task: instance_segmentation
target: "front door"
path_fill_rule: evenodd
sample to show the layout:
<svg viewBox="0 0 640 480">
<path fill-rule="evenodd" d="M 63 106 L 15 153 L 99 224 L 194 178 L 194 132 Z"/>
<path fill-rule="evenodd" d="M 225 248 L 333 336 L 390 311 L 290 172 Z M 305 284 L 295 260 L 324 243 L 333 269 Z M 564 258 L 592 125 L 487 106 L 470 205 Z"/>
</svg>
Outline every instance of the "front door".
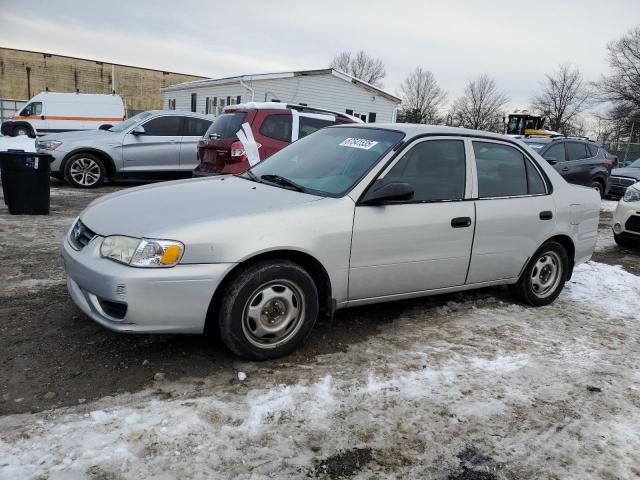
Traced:
<svg viewBox="0 0 640 480">
<path fill-rule="evenodd" d="M 462 285 L 464 284 L 469 263 L 475 220 L 474 202 L 470 201 L 472 184 L 467 159 L 468 146 L 463 139 L 449 137 L 440 137 L 417 142 L 384 171 L 372 188 L 392 182 L 410 183 L 415 190 L 412 200 L 374 206 L 356 205 L 353 232 L 349 279 L 349 299 L 354 300 L 397 295 Z"/>
<path fill-rule="evenodd" d="M 510 145 L 498 141 L 482 140 L 472 141 L 477 174 L 478 196 L 476 203 L 476 222 L 474 243 L 467 281 L 470 284 L 509 279 L 518 277 L 529 258 L 545 240 L 551 236 L 555 225 L 555 205 L 548 188 L 538 168 L 522 151 Z"/>
<path fill-rule="evenodd" d="M 143 134 L 128 133 L 123 140 L 123 170 L 128 172 L 143 171 L 178 171 L 180 166 L 180 143 L 182 136 L 182 116 L 174 115 L 157 116 L 142 124 L 144 130 Z"/>
</svg>

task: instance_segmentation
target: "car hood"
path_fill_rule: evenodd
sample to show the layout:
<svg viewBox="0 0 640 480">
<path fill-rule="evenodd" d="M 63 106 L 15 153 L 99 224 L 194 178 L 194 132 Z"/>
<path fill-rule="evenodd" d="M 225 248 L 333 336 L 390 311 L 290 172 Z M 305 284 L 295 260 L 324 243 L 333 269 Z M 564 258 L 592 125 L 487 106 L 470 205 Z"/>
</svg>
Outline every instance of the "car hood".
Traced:
<svg viewBox="0 0 640 480">
<path fill-rule="evenodd" d="M 640 168 L 631 168 L 627 167 L 625 168 L 614 168 L 611 173 L 612 176 L 622 176 L 636 179 L 640 179 Z"/>
<path fill-rule="evenodd" d="M 137 237 L 156 237 L 169 230 L 174 231 L 182 226 L 189 226 L 199 222 L 255 214 L 266 211 L 293 207 L 322 199 L 320 197 L 251 181 L 233 176 L 214 177 L 166 182 L 127 189 L 102 197 L 91 204 L 81 213 L 80 218 L 85 225 L 99 235 L 103 236 L 116 234 Z"/>
</svg>

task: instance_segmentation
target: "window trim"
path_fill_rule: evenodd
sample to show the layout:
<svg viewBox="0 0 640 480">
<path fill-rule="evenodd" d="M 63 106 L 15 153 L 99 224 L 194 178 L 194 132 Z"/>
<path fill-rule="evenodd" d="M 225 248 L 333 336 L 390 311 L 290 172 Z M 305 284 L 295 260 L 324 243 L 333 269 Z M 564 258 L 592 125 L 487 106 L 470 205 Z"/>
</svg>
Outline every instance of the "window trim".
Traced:
<svg viewBox="0 0 640 480">
<path fill-rule="evenodd" d="M 363 191 L 356 203 L 357 206 L 365 206 L 360 203 L 370 189 L 375 185 L 377 181 L 383 179 L 389 172 L 404 156 L 408 152 L 419 144 L 427 141 L 448 140 L 459 141 L 463 143 L 465 158 L 465 180 L 464 197 L 460 199 L 428 200 L 416 200 L 396 201 L 388 202 L 388 205 L 423 204 L 442 203 L 450 203 L 461 202 L 471 200 L 474 192 L 473 183 L 473 179 L 476 173 L 470 167 L 470 159 L 469 144 L 465 138 L 453 135 L 433 135 L 426 138 L 415 137 L 406 145 L 401 144 L 401 147 L 389 161 L 377 174 L 367 187 Z"/>
<path fill-rule="evenodd" d="M 517 195 L 504 196 L 484 197 L 479 197 L 479 185 L 477 173 L 477 166 L 475 152 L 472 147 L 473 160 L 475 167 L 475 174 L 476 196 L 473 200 L 492 200 L 501 199 L 524 198 L 550 195 L 553 191 L 551 184 L 547 176 L 535 161 L 519 145 L 515 145 L 509 142 L 498 139 L 488 139 L 471 137 L 469 142 L 477 141 L 487 143 L 492 143 L 501 144 L 515 149 L 523 155 L 525 163 L 528 160 L 533 166 L 541 177 L 545 186 L 545 193 Z M 527 183 L 527 191 L 529 188 L 528 173 L 525 165 L 525 172 Z"/>
</svg>

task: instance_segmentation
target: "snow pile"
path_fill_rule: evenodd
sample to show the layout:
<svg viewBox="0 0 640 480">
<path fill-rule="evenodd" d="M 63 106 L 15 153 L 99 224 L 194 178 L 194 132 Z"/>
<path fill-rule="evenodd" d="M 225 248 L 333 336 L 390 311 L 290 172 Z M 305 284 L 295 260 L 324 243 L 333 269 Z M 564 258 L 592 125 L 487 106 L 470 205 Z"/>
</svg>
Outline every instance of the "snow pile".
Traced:
<svg viewBox="0 0 640 480">
<path fill-rule="evenodd" d="M 17 150 L 22 150 L 26 152 L 36 152 L 35 143 L 35 139 L 25 136 L 7 137 L 9 136 L 0 136 L 0 151 Z"/>
<path fill-rule="evenodd" d="M 614 212 L 618 204 L 618 201 L 608 200 L 603 199 L 601 202 L 601 206 L 600 210 L 603 212 L 607 212 L 612 213 Z"/>
</svg>

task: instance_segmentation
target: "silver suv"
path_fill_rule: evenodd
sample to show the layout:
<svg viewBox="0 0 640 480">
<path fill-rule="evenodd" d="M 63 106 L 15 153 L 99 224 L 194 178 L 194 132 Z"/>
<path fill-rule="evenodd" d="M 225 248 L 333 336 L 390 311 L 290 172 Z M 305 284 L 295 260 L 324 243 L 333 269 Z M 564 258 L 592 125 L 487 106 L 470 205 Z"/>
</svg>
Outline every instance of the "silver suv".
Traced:
<svg viewBox="0 0 640 480">
<path fill-rule="evenodd" d="M 51 175 L 60 179 L 64 179 L 74 187 L 91 188 L 98 186 L 106 179 L 122 178 L 136 179 L 141 178 L 164 179 L 170 178 L 189 177 L 197 162 L 196 154 L 198 142 L 213 121 L 215 117 L 196 113 L 167 111 L 146 111 L 107 129 L 57 133 L 43 136 L 36 143 L 39 152 L 51 154 L 55 159 L 51 166 Z"/>
</svg>

